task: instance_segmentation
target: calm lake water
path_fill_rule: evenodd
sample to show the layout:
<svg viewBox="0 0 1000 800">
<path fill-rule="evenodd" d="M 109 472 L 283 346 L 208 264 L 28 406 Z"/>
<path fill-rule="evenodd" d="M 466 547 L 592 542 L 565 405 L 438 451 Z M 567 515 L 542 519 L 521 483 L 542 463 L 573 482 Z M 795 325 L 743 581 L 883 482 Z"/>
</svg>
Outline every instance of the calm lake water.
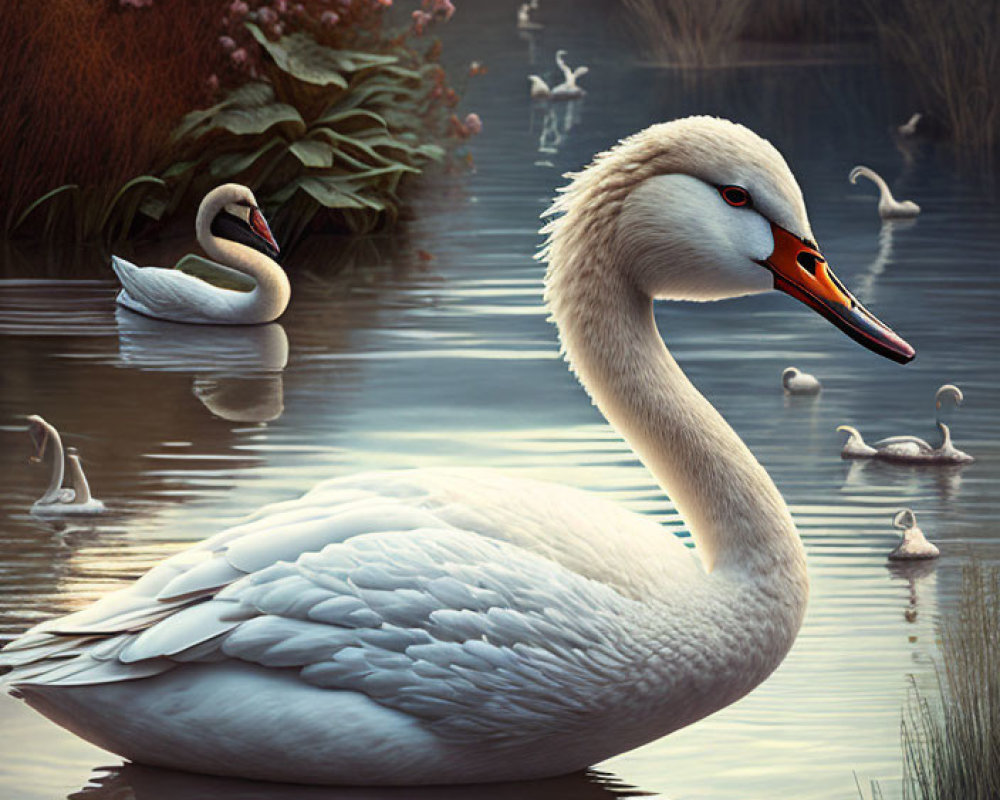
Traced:
<svg viewBox="0 0 1000 800">
<path fill-rule="evenodd" d="M 37 621 L 78 608 L 139 575 L 152 564 L 268 502 L 294 498 L 322 479 L 368 469 L 453 464 L 490 466 L 599 491 L 685 535 L 670 502 L 590 403 L 561 361 L 541 300 L 542 267 L 534 261 L 539 216 L 567 170 L 579 168 L 596 151 L 650 123 L 693 113 L 716 113 L 745 122 L 780 147 L 800 180 L 821 247 L 844 281 L 918 350 L 917 360 L 903 368 L 870 354 L 789 298 L 776 295 L 710 305 L 664 305 L 657 310 L 661 331 L 681 365 L 766 465 L 796 517 L 809 557 L 813 593 L 806 623 L 792 652 L 774 676 L 742 702 L 681 732 L 597 766 L 602 773 L 530 786 L 384 792 L 275 788 L 132 767 L 107 771 L 121 760 L 73 737 L 7 696 L 0 699 L 0 798 L 241 798 L 594 798 L 641 791 L 669 798 L 853 798 L 855 780 L 879 779 L 889 798 L 900 792 L 899 724 L 910 675 L 929 678 L 941 619 L 957 602 L 964 562 L 1000 563 L 1000 526 L 994 505 L 1000 479 L 1000 381 L 998 375 L 1000 211 L 995 201 L 954 173 L 945 154 L 925 146 L 908 155 L 896 150 L 887 129 L 909 114 L 876 64 L 756 66 L 696 75 L 631 64 L 619 34 L 598 14 L 565 16 L 528 40 L 514 31 L 512 6 L 457 15 L 445 49 L 454 61 L 484 59 L 490 72 L 469 87 L 465 106 L 482 114 L 486 128 L 472 146 L 476 171 L 429 180 L 418 192 L 415 220 L 397 237 L 368 242 L 315 239 L 290 256 L 294 300 L 279 324 L 253 330 L 206 330 L 153 322 L 114 310 L 115 287 L 103 256 L 84 257 L 76 269 L 90 280 L 51 281 L 52 260 L 9 255 L 0 289 L 0 636 L 11 637 Z M 41 413 L 81 452 L 94 490 L 112 512 L 94 521 L 44 523 L 27 512 L 47 481 L 49 469 L 26 464 L 30 449 L 22 414 Z M 978 459 L 966 468 L 938 469 L 841 462 L 838 423 L 856 424 L 870 440 L 905 432 L 933 439 L 933 392 L 945 381 L 961 385 L 967 400 L 950 418 L 956 443 Z M 549 109 L 530 105 L 525 74 L 538 71 L 553 77 L 556 48 L 570 49 L 569 62 L 590 64 L 585 100 Z M 908 570 L 888 568 L 892 512 L 909 505 L 943 553 L 938 561 Z M 872 166 L 925 211 L 914 223 L 880 227 L 872 186 L 850 187 L 846 174 L 856 162 Z M 818 375 L 826 388 L 816 399 L 788 400 L 781 393 L 779 374 L 790 363 Z M 137 253 L 149 260 L 188 248 L 188 242 L 167 242 Z"/>
</svg>

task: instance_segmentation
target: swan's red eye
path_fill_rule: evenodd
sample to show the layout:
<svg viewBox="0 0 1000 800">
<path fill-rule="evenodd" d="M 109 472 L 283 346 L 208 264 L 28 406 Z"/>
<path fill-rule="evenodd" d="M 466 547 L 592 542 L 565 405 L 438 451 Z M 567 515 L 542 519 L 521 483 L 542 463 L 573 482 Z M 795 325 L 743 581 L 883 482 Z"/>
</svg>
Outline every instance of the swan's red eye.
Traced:
<svg viewBox="0 0 1000 800">
<path fill-rule="evenodd" d="M 719 190 L 723 198 L 730 206 L 738 207 L 749 206 L 751 199 L 749 193 L 741 187 L 737 186 L 724 186 Z"/>
</svg>

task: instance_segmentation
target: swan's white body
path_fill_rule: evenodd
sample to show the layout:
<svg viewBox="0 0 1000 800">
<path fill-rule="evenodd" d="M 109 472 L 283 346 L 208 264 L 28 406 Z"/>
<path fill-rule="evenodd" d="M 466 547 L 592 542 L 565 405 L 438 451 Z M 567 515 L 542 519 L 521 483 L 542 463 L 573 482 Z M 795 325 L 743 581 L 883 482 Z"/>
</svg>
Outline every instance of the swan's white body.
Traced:
<svg viewBox="0 0 1000 800">
<path fill-rule="evenodd" d="M 52 470 L 49 484 L 42 496 L 31 507 L 31 514 L 48 517 L 57 516 L 91 515 L 103 513 L 106 509 L 103 502 L 93 497 L 78 454 L 75 448 L 68 448 L 68 452 L 64 455 L 61 438 L 56 428 L 36 414 L 29 418 L 29 430 L 36 429 L 42 438 L 38 441 L 38 454 L 33 460 L 41 461 L 48 441 L 52 443 Z M 62 486 L 67 466 L 72 488 L 66 488 Z"/>
<path fill-rule="evenodd" d="M 928 541 L 922 531 L 917 525 L 914 513 L 909 509 L 904 509 L 896 513 L 893 519 L 893 526 L 902 531 L 900 543 L 889 555 L 889 559 L 894 561 L 909 560 L 924 560 L 938 557 L 940 552 L 936 545 Z"/>
<path fill-rule="evenodd" d="M 551 90 L 547 83 L 538 75 L 533 74 L 528 76 L 530 84 L 530 97 L 535 100 L 544 100 L 551 98 Z"/>
<path fill-rule="evenodd" d="M 972 456 L 956 448 L 951 439 L 950 427 L 937 418 L 936 423 L 943 439 L 938 447 L 934 447 L 921 438 L 910 435 L 891 436 L 878 441 L 873 446 L 866 444 L 860 432 L 854 427 L 843 425 L 838 427 L 836 431 L 847 433 L 848 437 L 841 451 L 841 458 L 875 458 L 892 461 L 922 464 L 962 464 L 974 461 Z M 957 406 L 965 399 L 960 389 L 952 384 L 940 386 L 935 395 L 935 406 L 939 412 L 946 397 L 952 399 Z"/>
<path fill-rule="evenodd" d="M 324 482 L 300 499 L 263 508 L 247 521 L 165 561 L 133 585 L 78 613 L 37 626 L 0 652 L 0 662 L 14 666 L 6 681 L 35 708 L 81 736 L 133 760 L 197 771 L 298 782 L 372 784 L 444 783 L 524 779 L 571 772 L 685 726 L 737 700 L 763 681 L 784 658 L 802 623 L 808 592 L 804 550 L 780 493 L 734 431 L 688 381 L 659 338 L 651 298 L 715 299 L 768 290 L 774 279 L 757 261 L 778 249 L 770 231 L 811 239 L 802 196 L 780 153 L 749 130 L 721 120 L 694 117 L 648 128 L 594 161 L 555 203 L 548 232 L 546 296 L 572 369 L 671 496 L 692 532 L 700 558 L 652 520 L 575 489 L 479 471 L 435 470 L 368 474 Z M 728 209 L 715 186 L 732 182 L 735 173 L 757 193 L 756 210 Z"/>
<path fill-rule="evenodd" d="M 811 374 L 802 372 L 797 367 L 787 367 L 782 374 L 782 385 L 785 392 L 792 395 L 814 395 L 820 393 L 822 388 L 822 384 L 816 377 Z"/>
<path fill-rule="evenodd" d="M 849 179 L 852 184 L 856 184 L 858 177 L 865 177 L 877 185 L 880 194 L 878 206 L 879 215 L 883 219 L 894 219 L 916 217 L 920 212 L 920 207 L 912 201 L 897 201 L 893 196 L 887 184 L 884 179 L 868 167 L 856 166 L 850 172 Z"/>
<path fill-rule="evenodd" d="M 265 253 L 244 244 L 214 235 L 210 227 L 218 214 L 236 203 L 247 203 L 256 210 L 256 202 L 248 188 L 234 184 L 225 184 L 208 193 L 200 205 L 196 219 L 196 232 L 199 243 L 214 261 L 195 258 L 202 278 L 178 268 L 139 267 L 117 256 L 112 256 L 112 266 L 123 287 L 116 300 L 121 306 L 150 317 L 184 323 L 233 325 L 270 323 L 284 312 L 290 298 L 290 284 L 282 268 Z M 224 288 L 217 283 L 241 288 Z"/>
</svg>

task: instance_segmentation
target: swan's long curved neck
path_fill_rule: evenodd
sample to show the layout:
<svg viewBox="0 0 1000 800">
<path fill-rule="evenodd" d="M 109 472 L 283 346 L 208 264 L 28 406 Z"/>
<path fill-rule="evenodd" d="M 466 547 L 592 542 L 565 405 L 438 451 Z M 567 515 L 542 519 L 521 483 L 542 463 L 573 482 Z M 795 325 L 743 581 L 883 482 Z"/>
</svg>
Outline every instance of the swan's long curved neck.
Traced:
<svg viewBox="0 0 1000 800">
<path fill-rule="evenodd" d="M 198 241 L 209 256 L 217 261 L 252 277 L 258 286 L 247 295 L 246 315 L 269 321 L 275 319 L 287 306 L 291 291 L 287 276 L 278 264 L 266 255 L 242 244 L 214 236 L 210 231 L 211 219 L 210 213 L 214 213 L 214 209 L 204 215 L 200 212 L 195 224 Z"/>
<path fill-rule="evenodd" d="M 872 170 L 866 167 L 859 167 L 854 170 L 856 175 L 865 177 L 872 181 L 878 187 L 880 194 L 880 200 L 886 202 L 895 203 L 895 200 L 885 180 L 878 174 Z"/>
<path fill-rule="evenodd" d="M 39 498 L 38 503 L 47 503 L 54 502 L 58 497 L 64 478 L 64 453 L 61 438 L 57 430 L 51 426 L 47 426 L 47 434 L 51 442 L 53 464 L 49 483 L 43 495 Z"/>
<path fill-rule="evenodd" d="M 72 455 L 68 456 L 69 466 L 70 480 L 75 493 L 73 503 L 77 505 L 88 504 L 92 499 L 91 491 L 78 456 Z"/>
<path fill-rule="evenodd" d="M 619 430 L 667 492 L 688 525 L 706 570 L 748 572 L 769 578 L 779 573 L 790 577 L 804 592 L 806 583 L 804 551 L 786 505 L 769 476 L 723 418 L 689 381 L 665 346 L 656 327 L 650 298 L 629 283 L 620 270 L 588 269 L 579 264 L 570 269 L 549 269 L 547 294 L 569 362 L 606 418 Z"/>
</svg>

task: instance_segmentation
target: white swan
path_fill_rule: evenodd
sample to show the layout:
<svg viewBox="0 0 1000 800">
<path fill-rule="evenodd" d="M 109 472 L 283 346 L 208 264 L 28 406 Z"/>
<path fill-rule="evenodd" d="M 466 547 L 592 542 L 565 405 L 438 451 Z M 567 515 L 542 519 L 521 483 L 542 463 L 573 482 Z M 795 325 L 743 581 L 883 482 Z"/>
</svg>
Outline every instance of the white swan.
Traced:
<svg viewBox="0 0 1000 800">
<path fill-rule="evenodd" d="M 557 50 L 555 58 L 558 66 L 563 74 L 563 82 L 556 85 L 552 92 L 554 96 L 568 98 L 581 97 L 587 93 L 577 85 L 577 80 L 587 74 L 590 69 L 586 66 L 582 66 L 572 69 L 565 63 L 566 50 Z"/>
<path fill-rule="evenodd" d="M 37 450 L 30 460 L 37 463 L 42 462 L 48 443 L 52 442 L 52 470 L 49 484 L 42 496 L 32 505 L 31 513 L 41 516 L 86 515 L 103 513 L 106 509 L 101 501 L 93 497 L 76 449 L 68 447 L 65 462 L 61 438 L 56 428 L 38 415 L 30 415 L 28 419 L 28 432 Z M 67 461 L 72 488 L 62 488 L 66 468 Z"/>
<path fill-rule="evenodd" d="M 897 127 L 898 134 L 903 137 L 912 137 L 916 132 L 919 122 L 922 118 L 922 113 L 916 112 L 909 118 L 907 122 L 902 124 Z"/>
<path fill-rule="evenodd" d="M 971 463 L 975 458 L 953 446 L 949 425 L 936 418 L 936 424 L 941 434 L 942 440 L 938 447 L 934 447 L 921 438 L 910 435 L 892 436 L 878 441 L 872 446 L 866 444 L 860 432 L 854 427 L 843 425 L 837 428 L 837 432 L 843 432 L 849 435 L 841 452 L 841 458 L 876 458 L 891 461 L 915 463 L 952 464 Z M 959 388 L 951 384 L 940 386 L 935 395 L 935 410 L 940 411 L 945 400 L 950 399 L 958 406 L 964 400 L 964 396 Z"/>
<path fill-rule="evenodd" d="M 894 198 L 887 184 L 884 179 L 868 167 L 856 166 L 850 172 L 849 179 L 852 184 L 856 184 L 858 177 L 864 177 L 875 183 L 879 190 L 880 194 L 878 209 L 879 214 L 882 219 L 893 219 L 914 217 L 919 215 L 921 208 L 911 200 L 898 201 Z"/>
<path fill-rule="evenodd" d="M 903 509 L 894 514 L 892 526 L 902 531 L 900 544 L 889 554 L 888 559 L 895 561 L 908 560 L 931 559 L 938 557 L 940 552 L 937 547 L 926 539 L 922 531 L 917 525 L 915 515 L 910 509 Z"/>
<path fill-rule="evenodd" d="M 555 201 L 548 224 L 546 297 L 570 365 L 606 417 L 622 433 L 668 492 L 691 529 L 700 559 L 653 520 L 576 489 L 475 470 L 433 469 L 367 474 L 328 481 L 296 500 L 265 507 L 244 522 L 168 559 L 134 583 L 83 611 L 36 626 L 0 653 L 8 685 L 38 711 L 95 743 L 135 761 L 202 772 L 305 783 L 412 784 L 526 779 L 568 773 L 681 728 L 737 700 L 763 681 L 783 659 L 800 629 L 808 594 L 804 550 L 782 496 L 742 441 L 687 379 L 657 334 L 653 298 L 713 300 L 779 289 L 804 301 L 872 349 L 903 363 L 914 356 L 909 346 L 859 305 L 834 277 L 814 244 L 801 191 L 778 150 L 750 131 L 728 121 L 699 117 L 653 126 L 598 157 Z"/>
<path fill-rule="evenodd" d="M 814 395 L 820 393 L 822 386 L 821 382 L 817 378 L 811 374 L 803 372 L 795 367 L 787 367 L 782 373 L 781 377 L 783 389 L 787 394 L 796 395 Z"/>
<path fill-rule="evenodd" d="M 523 3 L 518 7 L 517 14 L 517 27 L 521 30 L 537 30 L 542 28 L 541 24 L 534 22 L 531 18 L 531 14 L 532 10 L 537 8 L 537 4 Z"/>
<path fill-rule="evenodd" d="M 112 266 L 123 287 L 117 298 L 120 305 L 147 316 L 176 322 L 208 324 L 259 324 L 273 321 L 284 312 L 290 297 L 290 287 L 286 274 L 274 260 L 278 253 L 278 247 L 251 191 L 237 184 L 225 184 L 209 192 L 200 203 L 196 219 L 197 241 L 214 261 L 190 254 L 181 259 L 174 268 L 139 267 L 112 255 Z"/>
<path fill-rule="evenodd" d="M 534 100 L 544 100 L 551 98 L 551 90 L 547 83 L 538 75 L 533 74 L 528 75 L 530 96 Z"/>
</svg>

